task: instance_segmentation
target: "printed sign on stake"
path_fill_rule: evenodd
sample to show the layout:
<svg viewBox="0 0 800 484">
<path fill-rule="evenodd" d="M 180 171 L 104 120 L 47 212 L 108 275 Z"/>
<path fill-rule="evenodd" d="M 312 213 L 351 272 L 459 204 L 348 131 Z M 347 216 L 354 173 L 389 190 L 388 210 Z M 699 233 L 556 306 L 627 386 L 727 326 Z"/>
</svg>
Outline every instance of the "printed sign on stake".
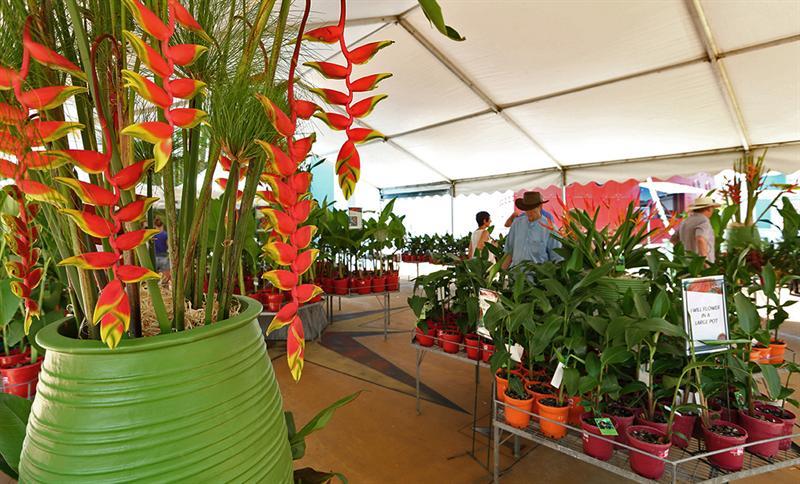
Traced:
<svg viewBox="0 0 800 484">
<path fill-rule="evenodd" d="M 689 337 L 686 346 L 686 354 L 691 356 L 693 348 L 695 354 L 703 354 L 724 351 L 728 348 L 723 345 L 710 345 L 702 342 L 708 341 L 729 339 L 724 276 L 711 276 L 700 278 L 687 278 L 682 281 L 685 329 Z"/>
</svg>

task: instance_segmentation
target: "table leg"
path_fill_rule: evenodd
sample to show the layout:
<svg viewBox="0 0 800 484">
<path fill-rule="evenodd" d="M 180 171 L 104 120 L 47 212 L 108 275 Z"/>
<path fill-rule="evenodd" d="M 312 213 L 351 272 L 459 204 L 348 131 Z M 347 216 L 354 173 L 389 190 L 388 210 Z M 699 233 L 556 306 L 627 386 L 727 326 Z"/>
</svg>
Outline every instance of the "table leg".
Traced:
<svg viewBox="0 0 800 484">
<path fill-rule="evenodd" d="M 389 317 L 388 308 L 388 293 L 385 293 L 384 298 L 384 316 L 383 320 L 384 326 L 384 340 L 387 341 L 388 339 L 388 315 Z"/>
<path fill-rule="evenodd" d="M 499 484 L 499 480 L 500 476 L 499 474 L 500 466 L 500 454 L 499 450 L 500 442 L 500 430 L 498 426 L 493 426 L 493 435 L 492 444 L 494 456 L 493 463 L 493 484 Z"/>
<path fill-rule="evenodd" d="M 416 406 L 417 414 L 419 415 L 421 414 L 420 403 L 420 369 L 422 356 L 422 352 L 417 348 L 416 353 Z"/>
</svg>

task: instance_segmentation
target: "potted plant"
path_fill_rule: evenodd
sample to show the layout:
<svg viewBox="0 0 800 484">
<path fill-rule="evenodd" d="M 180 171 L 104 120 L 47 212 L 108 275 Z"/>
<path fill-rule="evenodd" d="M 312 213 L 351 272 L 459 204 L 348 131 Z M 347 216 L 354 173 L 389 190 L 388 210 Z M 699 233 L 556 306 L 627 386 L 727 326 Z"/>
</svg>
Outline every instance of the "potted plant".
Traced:
<svg viewBox="0 0 800 484">
<path fill-rule="evenodd" d="M 663 474 L 665 466 L 665 459 L 668 457 L 670 448 L 672 444 L 666 433 L 653 427 L 644 425 L 634 425 L 626 429 L 626 434 L 627 440 L 632 447 L 638 451 L 630 452 L 629 457 L 630 468 L 638 474 L 649 479 L 658 480 Z M 653 455 L 654 457 L 648 456 L 647 454 Z"/>
<path fill-rule="evenodd" d="M 291 479 L 291 462 L 279 393 L 256 319 L 261 306 L 251 299 L 233 297 L 235 284 L 241 281 L 241 258 L 248 236 L 247 219 L 258 191 L 269 205 L 264 211 L 273 233 L 267 248 L 280 267 L 266 273 L 272 285 L 291 294 L 291 300 L 282 306 L 271 327 L 291 325 L 287 355 L 294 378 L 301 376 L 303 357 L 303 332 L 296 308 L 316 295 L 316 285 L 298 283 L 314 262 L 316 251 L 308 248 L 315 228 L 306 223 L 312 203 L 307 194 L 311 175 L 298 171 L 313 138 L 294 139 L 296 122 L 318 110 L 293 96 L 294 74 L 309 7 L 305 11 L 285 83 L 276 80 L 289 5 L 285 0 L 271 36 L 272 55 L 256 56 L 273 2 L 245 11 L 244 32 L 230 28 L 235 9 L 192 9 L 203 21 L 205 31 L 189 10 L 175 0 L 160 2 L 157 13 L 138 0 L 124 0 L 124 17 L 97 10 L 86 23 L 86 5 L 77 0 L 65 0 L 66 10 L 37 8 L 21 15 L 4 15 L 5 27 L 23 34 L 17 52 L 2 56 L 0 74 L 4 106 L 10 106 L 14 122 L 0 129 L 4 147 L 12 147 L 17 163 L 3 164 L 3 173 L 24 197 L 23 228 L 26 242 L 36 245 L 36 229 L 52 231 L 57 248 L 53 258 L 66 268 L 74 317 L 63 324 L 46 326 L 36 338 L 48 352 L 43 364 L 50 376 L 41 382 L 29 423 L 20 466 L 20 479 L 31 481 L 98 479 L 194 479 L 206 477 L 246 479 L 256 477 L 276 482 Z M 173 277 L 168 293 L 162 294 L 145 242 L 154 234 L 142 223 L 155 199 L 139 197 L 134 189 L 154 168 L 164 185 L 170 263 Z M 208 258 L 200 242 L 207 227 L 214 168 L 230 161 L 219 219 Z M 29 256 L 18 272 L 25 311 L 24 324 L 29 327 L 40 311 L 31 295 L 37 278 L 37 248 L 27 247 Z M 54 445 L 48 434 L 54 428 L 80 428 L 80 446 L 67 438 Z M 75 95 L 79 123 L 64 120 L 63 101 Z M 123 452 L 107 454 L 103 437 L 111 427 Z M 187 305 L 200 299 L 206 314 L 199 320 L 190 320 Z M 82 129 L 83 149 L 74 149 L 65 140 L 66 133 Z M 206 156 L 207 174 L 200 187 L 195 179 L 201 156 Z M 157 437 L 137 430 L 155 423 L 163 432 Z M 147 102 L 152 118 L 146 119 L 133 103 Z M 174 188 L 183 173 L 183 197 L 177 201 Z M 88 182 L 77 177 L 76 166 L 90 175 Z M 264 176 L 272 190 L 257 190 Z M 176 29 L 183 41 L 202 42 L 205 46 L 177 42 Z M 156 315 L 143 325 L 145 309 Z M 45 26 L 66 29 L 57 36 Z M 209 127 L 197 129 L 208 113 Z M 140 338 L 145 330 L 161 335 Z M 205 85 L 208 96 L 196 96 Z M 163 300 L 171 298 L 171 313 Z"/>
<path fill-rule="evenodd" d="M 756 353 L 756 359 L 751 352 L 751 360 L 779 364 L 783 364 L 786 344 L 779 336 L 779 330 L 782 324 L 788 319 L 789 315 L 785 308 L 795 304 L 795 300 L 789 300 L 782 296 L 781 287 L 787 287 L 791 281 L 795 280 L 799 277 L 792 275 L 779 276 L 771 263 L 767 263 L 761 270 L 760 283 L 754 286 L 754 290 L 760 290 L 765 298 L 765 303 L 759 307 L 764 310 L 768 328 L 772 333 L 768 346 L 761 345 L 767 349 Z"/>
<path fill-rule="evenodd" d="M 521 377 L 515 374 L 511 374 L 508 380 L 508 385 L 503 395 L 505 422 L 513 427 L 525 429 L 529 425 L 534 398 L 525 389 Z"/>
</svg>

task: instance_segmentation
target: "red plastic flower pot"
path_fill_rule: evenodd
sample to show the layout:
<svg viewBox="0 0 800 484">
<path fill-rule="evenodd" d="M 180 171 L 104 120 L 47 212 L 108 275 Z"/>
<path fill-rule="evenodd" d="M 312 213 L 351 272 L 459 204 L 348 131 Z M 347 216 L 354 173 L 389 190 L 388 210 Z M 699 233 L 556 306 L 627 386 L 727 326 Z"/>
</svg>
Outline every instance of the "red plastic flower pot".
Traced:
<svg viewBox="0 0 800 484">
<path fill-rule="evenodd" d="M 417 342 L 420 346 L 431 347 L 434 343 L 434 338 L 437 331 L 436 328 L 429 326 L 429 330 L 424 330 L 419 327 L 415 327 L 416 335 L 415 337 Z"/>
<path fill-rule="evenodd" d="M 527 399 L 517 399 L 507 393 L 504 394 L 504 400 L 506 404 L 504 411 L 505 411 L 505 423 L 514 427 L 523 429 L 527 427 L 530 421 L 531 416 L 526 412 L 530 412 L 533 401 L 533 397 L 529 395 Z"/>
<path fill-rule="evenodd" d="M 783 434 L 789 436 L 792 434 L 794 426 L 796 422 L 796 414 L 777 406 L 761 403 L 763 404 L 756 404 L 756 411 L 760 413 L 766 413 L 779 419 L 784 423 Z M 779 450 L 788 450 L 791 446 L 792 441 L 790 437 L 779 441 Z"/>
<path fill-rule="evenodd" d="M 490 358 L 494 352 L 494 344 L 484 341 L 482 341 L 480 346 L 481 348 L 481 360 L 485 363 L 489 363 Z"/>
<path fill-rule="evenodd" d="M 695 427 L 697 416 L 692 414 L 684 415 L 675 414 L 673 422 L 671 441 L 676 446 L 682 449 L 687 448 L 692 437 L 694 427 Z"/>
<path fill-rule="evenodd" d="M 637 414 L 636 410 L 631 408 L 619 405 L 608 408 L 608 413 L 610 414 L 619 435 L 616 440 L 622 444 L 629 445 L 626 434 L 627 428 L 633 425 Z M 627 450 L 618 446 L 616 447 Z"/>
<path fill-rule="evenodd" d="M 8 355 L 4 354 L 0 356 L 0 368 L 8 367 L 12 367 L 17 365 L 29 358 L 30 352 L 29 348 L 23 353 L 16 349 L 12 349 Z"/>
<path fill-rule="evenodd" d="M 372 293 L 372 277 L 366 277 L 361 279 L 356 280 L 356 289 L 355 287 L 357 293 L 363 295 Z"/>
<path fill-rule="evenodd" d="M 39 357 L 37 362 L 31 364 L 29 359 L 25 360 L 16 367 L 0 369 L 0 376 L 2 379 L 3 392 L 25 398 L 32 398 L 35 394 L 39 373 L 43 359 L 43 357 Z"/>
<path fill-rule="evenodd" d="M 635 420 L 636 425 L 650 427 L 656 429 L 665 434 L 666 434 L 668 426 L 667 421 L 667 416 L 660 412 L 657 412 L 653 419 L 657 420 L 649 420 L 645 418 L 644 414 L 644 410 L 640 410 Z"/>
<path fill-rule="evenodd" d="M 668 458 L 670 448 L 672 444 L 663 431 L 652 427 L 641 425 L 632 425 L 626 430 L 627 438 L 630 446 L 642 452 L 630 451 L 629 456 L 629 461 L 631 469 L 638 474 L 649 479 L 657 480 L 663 475 L 665 467 L 665 462 L 647 455 L 649 454 L 662 459 Z M 652 442 L 641 440 L 650 435 L 657 442 Z"/>
<path fill-rule="evenodd" d="M 386 276 L 376 276 L 372 278 L 372 292 L 376 293 L 380 293 L 385 292 L 386 288 Z"/>
<path fill-rule="evenodd" d="M 326 294 L 331 294 L 334 292 L 333 285 L 334 287 L 333 278 L 323 277 L 320 282 L 321 282 L 321 287 Z"/>
<path fill-rule="evenodd" d="M 781 436 L 784 432 L 784 424 L 782 420 L 767 414 L 759 413 L 755 416 L 750 415 L 746 412 L 740 409 L 739 414 L 740 426 L 744 428 L 747 432 L 748 436 L 747 442 L 750 443 Z M 747 447 L 747 451 L 759 456 L 766 458 L 770 458 L 776 455 L 779 451 L 780 445 L 780 441 L 776 440 L 775 441 L 754 445 Z"/>
<path fill-rule="evenodd" d="M 350 278 L 346 277 L 345 278 L 337 279 L 333 280 L 333 293 L 337 295 L 348 295 L 349 291 Z"/>
<path fill-rule="evenodd" d="M 709 461 L 715 466 L 728 471 L 737 471 L 742 468 L 744 459 L 744 448 L 740 446 L 747 442 L 748 435 L 746 430 L 740 426 L 728 421 L 720 420 L 716 420 L 711 423 L 711 429 L 701 425 L 706 448 L 708 452 L 726 449 L 730 449 L 726 452 L 708 456 Z"/>
<path fill-rule="evenodd" d="M 458 331 L 447 330 L 442 333 L 443 345 L 442 347 L 445 352 L 450 353 L 458 353 L 460 348 L 460 344 L 462 339 L 462 334 Z"/>
<path fill-rule="evenodd" d="M 583 431 L 582 436 L 583 450 L 585 454 L 603 461 L 607 461 L 611 459 L 614 450 L 613 437 L 609 436 L 602 436 L 600 430 L 595 424 L 595 415 L 591 412 L 586 412 L 581 415 L 580 424 Z M 603 440 L 600 438 L 592 437 L 592 434 L 600 436 L 608 440 Z M 603 413 L 602 417 L 611 417 Z"/>
<path fill-rule="evenodd" d="M 480 341 L 480 337 L 474 333 L 469 334 L 465 335 L 465 343 L 467 356 L 468 358 L 476 361 L 481 359 Z"/>
<path fill-rule="evenodd" d="M 410 262 L 411 257 L 410 254 L 404 253 L 401 256 L 401 260 L 406 263 Z"/>
<path fill-rule="evenodd" d="M 386 284 L 386 290 L 392 292 L 399 290 L 399 273 L 394 272 L 387 275 Z"/>
<path fill-rule="evenodd" d="M 580 420 L 581 416 L 584 411 L 584 408 L 581 404 L 582 398 L 579 396 L 572 396 L 570 402 L 571 402 L 570 407 L 569 413 L 568 420 L 569 425 L 576 427 L 580 427 Z"/>
</svg>

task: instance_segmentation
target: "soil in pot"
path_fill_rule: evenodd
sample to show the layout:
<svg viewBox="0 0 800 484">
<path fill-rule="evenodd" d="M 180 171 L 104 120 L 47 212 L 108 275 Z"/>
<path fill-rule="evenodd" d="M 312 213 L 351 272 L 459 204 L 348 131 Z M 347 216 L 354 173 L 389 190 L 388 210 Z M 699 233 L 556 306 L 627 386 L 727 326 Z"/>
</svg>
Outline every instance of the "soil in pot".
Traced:
<svg viewBox="0 0 800 484">
<path fill-rule="evenodd" d="M 748 443 L 781 436 L 784 431 L 784 425 L 782 420 L 771 415 L 756 412 L 756 415 L 751 415 L 744 411 L 739 410 L 739 420 L 741 427 L 747 431 L 748 437 L 747 441 Z M 745 449 L 749 452 L 765 458 L 771 458 L 779 452 L 780 441 L 774 441 L 750 446 Z"/>
<path fill-rule="evenodd" d="M 569 416 L 570 406 L 570 402 L 566 401 L 559 403 L 557 398 L 547 397 L 539 399 L 536 403 L 539 411 L 539 415 L 543 417 L 539 422 L 541 432 L 546 436 L 555 439 L 561 439 L 567 434 L 567 427 L 558 423 L 566 424 Z M 552 422 L 544 419 L 556 420 Z"/>
<path fill-rule="evenodd" d="M 622 444 L 628 444 L 626 432 L 627 428 L 633 425 L 636 415 L 635 410 L 621 405 L 613 405 L 608 407 L 607 412 L 611 417 L 614 422 L 619 435 L 616 440 Z"/>
<path fill-rule="evenodd" d="M 580 424 L 583 431 L 582 436 L 583 449 L 584 453 L 599 460 L 606 461 L 610 460 L 613 454 L 614 448 L 614 437 L 602 435 L 595 422 L 595 415 L 591 412 L 586 412 L 581 415 Z M 601 438 L 593 437 L 592 434 L 603 437 Z M 607 414 L 603 414 L 602 417 L 611 417 Z"/>
<path fill-rule="evenodd" d="M 786 344 L 784 341 L 780 341 L 772 340 L 769 346 L 769 363 L 774 365 L 778 365 L 784 363 L 784 356 L 786 348 Z"/>
<path fill-rule="evenodd" d="M 476 361 L 481 359 L 480 338 L 477 334 L 471 333 L 466 335 L 465 336 L 465 343 L 466 351 L 468 358 Z"/>
<path fill-rule="evenodd" d="M 777 406 L 766 404 L 756 404 L 756 411 L 760 413 L 764 413 L 780 419 L 783 423 L 783 435 L 791 435 L 793 432 L 794 426 L 796 422 L 796 414 Z M 779 450 L 788 450 L 791 446 L 792 439 L 789 438 L 779 441 Z"/>
<path fill-rule="evenodd" d="M 534 401 L 534 397 L 526 393 L 522 395 L 515 394 L 511 389 L 507 389 L 504 394 L 505 408 L 505 422 L 514 427 L 523 429 L 527 427 L 530 421 L 531 415 L 525 412 L 530 412 Z"/>
<path fill-rule="evenodd" d="M 747 442 L 748 435 L 745 429 L 731 422 L 720 420 L 712 422 L 710 428 L 702 427 L 704 441 L 707 451 L 713 451 L 725 449 L 731 449 L 726 452 L 713 455 L 708 457 L 709 461 L 715 466 L 728 471 L 737 471 L 742 468 L 744 459 L 744 451 L 743 447 L 737 447 Z"/>
<path fill-rule="evenodd" d="M 642 452 L 630 451 L 629 456 L 629 461 L 631 469 L 638 474 L 649 479 L 657 480 L 663 475 L 665 467 L 665 462 L 661 460 L 648 456 L 651 455 L 663 459 L 668 457 L 671 444 L 665 433 L 657 429 L 651 427 L 640 425 L 633 425 L 626 430 L 628 441 L 631 447 Z"/>
<path fill-rule="evenodd" d="M 442 347 L 445 352 L 450 353 L 458 353 L 460 348 L 460 344 L 462 339 L 462 334 L 458 331 L 447 330 L 443 332 L 441 336 L 443 342 Z"/>
<path fill-rule="evenodd" d="M 533 414 L 539 414 L 538 401 L 541 399 L 551 397 L 555 395 L 556 391 L 553 387 L 548 384 L 542 383 L 534 383 L 536 384 L 526 386 L 526 390 L 533 395 L 534 399 L 532 410 Z M 538 422 L 538 418 L 533 418 Z"/>
</svg>

